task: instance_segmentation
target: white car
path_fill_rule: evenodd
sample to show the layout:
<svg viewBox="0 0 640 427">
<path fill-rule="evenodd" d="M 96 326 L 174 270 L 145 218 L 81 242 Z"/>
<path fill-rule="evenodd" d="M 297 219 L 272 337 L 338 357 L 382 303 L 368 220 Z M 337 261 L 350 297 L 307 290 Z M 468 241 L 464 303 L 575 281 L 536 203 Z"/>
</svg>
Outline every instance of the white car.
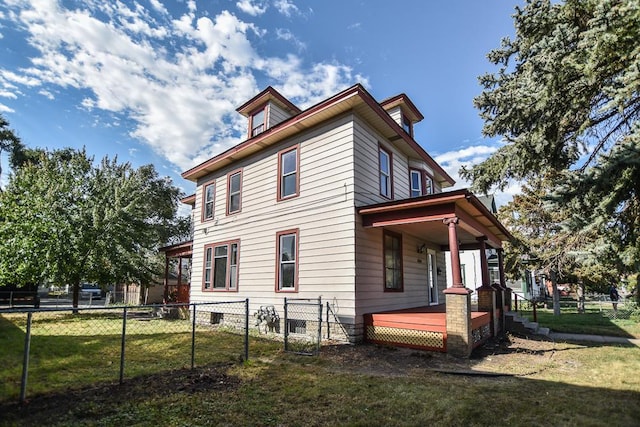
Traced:
<svg viewBox="0 0 640 427">
<path fill-rule="evenodd" d="M 98 285 L 89 283 L 83 283 L 80 287 L 80 297 L 87 299 L 91 298 L 92 299 L 102 299 L 102 290 Z"/>
</svg>

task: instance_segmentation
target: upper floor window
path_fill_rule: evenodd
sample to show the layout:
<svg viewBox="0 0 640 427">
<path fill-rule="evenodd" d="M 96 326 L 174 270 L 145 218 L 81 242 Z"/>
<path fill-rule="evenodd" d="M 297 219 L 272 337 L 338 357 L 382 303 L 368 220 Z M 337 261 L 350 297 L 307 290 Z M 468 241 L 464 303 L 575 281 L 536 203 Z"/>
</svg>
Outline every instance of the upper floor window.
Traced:
<svg viewBox="0 0 640 427">
<path fill-rule="evenodd" d="M 297 291 L 298 263 L 298 230 L 296 229 L 277 233 L 277 244 L 278 256 L 276 278 L 276 289 L 279 291 Z"/>
<path fill-rule="evenodd" d="M 417 197 L 423 195 L 423 175 L 421 171 L 417 170 L 410 170 L 410 176 L 411 186 L 410 190 L 411 194 L 411 197 Z"/>
<path fill-rule="evenodd" d="M 385 291 L 403 291 L 403 273 L 402 250 L 402 235 L 385 230 L 383 234 L 384 244 L 384 287 Z"/>
<path fill-rule="evenodd" d="M 205 246 L 205 253 L 203 281 L 203 290 L 236 290 L 238 281 L 238 253 L 239 241 L 227 242 L 209 245 Z"/>
<path fill-rule="evenodd" d="M 406 115 L 402 114 L 402 127 L 403 129 L 408 135 L 413 136 L 413 128 L 412 123 L 408 117 Z"/>
<path fill-rule="evenodd" d="M 242 171 L 238 171 L 228 175 L 227 180 L 227 214 L 238 213 L 241 209 L 241 198 L 242 176 Z"/>
<path fill-rule="evenodd" d="M 212 182 L 205 185 L 203 191 L 202 216 L 202 220 L 206 220 L 213 219 L 214 215 L 215 189 L 215 182 Z"/>
<path fill-rule="evenodd" d="M 266 106 L 261 109 L 257 111 L 250 116 L 250 136 L 252 137 L 257 135 L 261 133 L 265 130 L 266 126 Z"/>
<path fill-rule="evenodd" d="M 433 194 L 433 182 L 432 178 L 427 175 L 425 175 L 425 183 L 424 194 L 428 195 L 429 194 Z"/>
<path fill-rule="evenodd" d="M 278 156 L 278 181 L 279 179 L 278 200 L 299 196 L 299 146 L 294 147 L 280 152 Z"/>
<path fill-rule="evenodd" d="M 379 169 L 380 191 L 381 195 L 387 198 L 392 198 L 392 176 L 391 155 L 381 147 L 379 147 Z"/>
<path fill-rule="evenodd" d="M 418 169 L 410 169 L 410 197 L 417 197 L 423 195 L 428 195 L 433 193 L 433 182 L 432 178 L 423 171 Z"/>
</svg>

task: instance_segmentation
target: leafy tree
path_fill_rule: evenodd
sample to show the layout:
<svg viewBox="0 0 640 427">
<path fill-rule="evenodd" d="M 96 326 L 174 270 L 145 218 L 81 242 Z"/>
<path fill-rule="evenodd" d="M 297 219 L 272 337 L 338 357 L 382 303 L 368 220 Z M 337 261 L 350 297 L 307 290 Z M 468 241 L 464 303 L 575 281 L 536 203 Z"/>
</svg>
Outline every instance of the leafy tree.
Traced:
<svg viewBox="0 0 640 427">
<path fill-rule="evenodd" d="M 554 305 L 554 314 L 559 314 L 559 294 L 557 286 L 559 281 L 578 285 L 579 295 L 584 296 L 585 290 L 604 292 L 609 284 L 615 279 L 618 259 L 613 247 L 605 236 L 600 235 L 591 229 L 582 229 L 577 232 L 567 226 L 572 213 L 566 206 L 562 208 L 550 201 L 546 194 L 557 185 L 551 175 L 532 179 L 522 188 L 522 192 L 514 197 L 512 201 L 500 209 L 499 216 L 502 222 L 509 228 L 515 238 L 505 246 L 506 270 L 513 276 L 519 276 L 523 270 L 531 268 L 544 270 L 552 282 Z"/>
<path fill-rule="evenodd" d="M 80 282 L 84 280 L 94 281 L 103 285 L 113 283 L 148 283 L 162 268 L 157 265 L 156 248 L 169 240 L 176 223 L 176 214 L 180 191 L 171 185 L 170 179 L 159 177 L 153 166 L 149 165 L 134 169 L 129 163 L 119 164 L 117 160 L 103 159 L 96 167 L 84 151 L 66 149 L 52 152 L 41 151 L 37 161 L 28 161 L 14 171 L 5 192 L 0 195 L 0 238 L 4 243 L 0 249 L 0 282 L 11 282 L 19 284 L 48 282 L 74 285 L 73 304 L 77 307 Z"/>
<path fill-rule="evenodd" d="M 566 250 L 570 234 L 561 226 L 564 212 L 551 208 L 545 204 L 543 197 L 546 192 L 546 187 L 553 184 L 549 177 L 545 179 L 532 179 L 529 184 L 523 187 L 521 194 L 514 196 L 512 201 L 500 209 L 499 215 L 502 222 L 509 227 L 514 239 L 506 248 L 507 267 L 512 273 L 514 269 L 520 271 L 526 268 L 542 269 L 547 273 L 552 283 L 553 290 L 554 314 L 560 315 L 559 305 L 558 276 L 562 276 L 566 271 L 574 266 L 574 257 Z"/>
<path fill-rule="evenodd" d="M 624 268 L 634 271 L 640 263 L 640 203 L 638 198 L 640 183 L 640 52 L 640 2 L 636 0 L 568 0 L 559 3 L 546 0 L 528 0 L 524 8 L 516 8 L 514 19 L 516 34 L 514 39 L 505 38 L 500 47 L 487 56 L 499 68 L 498 72 L 481 76 L 484 92 L 474 100 L 485 123 L 483 131 L 486 136 L 502 136 L 505 144 L 484 162 L 461 171 L 463 177 L 472 180 L 474 189 L 486 193 L 495 188 L 503 188 L 512 180 L 529 180 L 554 174 L 554 185 L 537 196 L 565 213 L 558 224 L 567 227 L 583 239 L 582 253 L 595 246 L 602 253 L 617 253 Z M 567 250 L 581 251 L 577 246 Z"/>
</svg>

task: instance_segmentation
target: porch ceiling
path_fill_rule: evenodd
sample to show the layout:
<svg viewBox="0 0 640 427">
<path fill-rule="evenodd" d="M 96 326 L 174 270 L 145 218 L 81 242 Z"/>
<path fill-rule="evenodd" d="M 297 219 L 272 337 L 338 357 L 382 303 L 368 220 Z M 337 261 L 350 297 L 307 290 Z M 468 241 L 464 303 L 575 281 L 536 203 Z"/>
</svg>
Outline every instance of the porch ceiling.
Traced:
<svg viewBox="0 0 640 427">
<path fill-rule="evenodd" d="M 479 247 L 478 238 L 485 237 L 489 245 L 495 248 L 502 248 L 502 241 L 509 241 L 512 237 L 508 231 L 477 197 L 467 190 L 463 189 L 409 199 L 394 201 L 361 207 L 358 211 L 362 216 L 362 222 L 365 227 L 384 227 L 399 232 L 410 234 L 429 242 L 433 242 L 443 247 L 449 247 L 448 227 L 442 222 L 446 219 L 458 218 L 457 233 L 459 244 L 465 247 Z"/>
</svg>

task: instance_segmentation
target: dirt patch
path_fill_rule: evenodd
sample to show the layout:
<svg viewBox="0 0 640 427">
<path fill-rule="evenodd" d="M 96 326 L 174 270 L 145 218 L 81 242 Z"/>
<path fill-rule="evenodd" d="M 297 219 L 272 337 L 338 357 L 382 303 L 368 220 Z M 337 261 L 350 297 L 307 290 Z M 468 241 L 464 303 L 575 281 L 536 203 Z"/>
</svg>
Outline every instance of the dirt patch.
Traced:
<svg viewBox="0 0 640 427">
<path fill-rule="evenodd" d="M 15 421 L 28 417 L 30 425 L 46 425 L 50 423 L 61 415 L 74 410 L 79 402 L 91 402 L 97 404 L 108 401 L 113 407 L 137 400 L 143 396 L 147 398 L 159 397 L 178 392 L 187 393 L 195 393 L 203 391 L 222 391 L 234 389 L 239 386 L 240 381 L 237 377 L 226 374 L 231 364 L 199 368 L 194 370 L 184 369 L 127 379 L 122 384 L 114 383 L 56 393 L 34 396 L 21 405 L 14 402 L 0 404 L 0 414 L 10 414 Z M 0 426 L 5 424 L 0 416 Z"/>
<path fill-rule="evenodd" d="M 532 375 L 548 364 L 555 351 L 556 343 L 545 339 L 534 339 L 508 335 L 508 336 L 491 340 L 474 351 L 469 359 L 456 358 L 443 353 L 429 352 L 405 348 L 390 347 L 377 345 L 361 345 L 353 346 L 343 345 L 323 346 L 321 356 L 331 362 L 326 366 L 334 366 L 336 371 L 355 372 L 363 374 L 397 376 L 411 375 L 418 370 L 427 370 L 465 374 L 477 374 Z"/>
</svg>

